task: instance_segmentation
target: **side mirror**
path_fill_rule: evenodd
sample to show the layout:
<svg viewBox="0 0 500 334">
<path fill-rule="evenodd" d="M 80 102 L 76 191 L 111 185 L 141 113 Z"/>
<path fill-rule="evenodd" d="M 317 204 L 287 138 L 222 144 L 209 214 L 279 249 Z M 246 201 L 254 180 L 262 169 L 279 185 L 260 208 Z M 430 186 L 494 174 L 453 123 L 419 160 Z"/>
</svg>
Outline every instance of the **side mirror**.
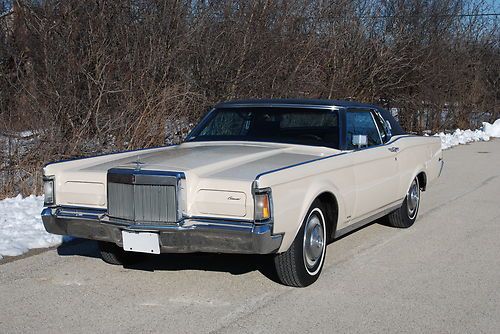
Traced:
<svg viewBox="0 0 500 334">
<path fill-rule="evenodd" d="M 352 145 L 356 147 L 356 145 L 358 149 L 360 148 L 368 145 L 368 139 L 367 135 L 353 135 L 352 138 Z"/>
</svg>

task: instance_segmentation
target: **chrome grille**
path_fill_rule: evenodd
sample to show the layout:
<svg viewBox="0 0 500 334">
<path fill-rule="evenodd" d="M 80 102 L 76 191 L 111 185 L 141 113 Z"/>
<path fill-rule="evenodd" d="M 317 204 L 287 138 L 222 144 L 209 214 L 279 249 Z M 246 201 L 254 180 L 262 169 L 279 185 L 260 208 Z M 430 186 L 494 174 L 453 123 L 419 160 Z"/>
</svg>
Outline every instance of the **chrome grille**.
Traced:
<svg viewBox="0 0 500 334">
<path fill-rule="evenodd" d="M 177 220 L 177 205 L 176 186 L 169 182 L 164 182 L 164 179 L 159 180 L 158 184 L 139 184 L 127 183 L 109 182 L 115 179 L 108 174 L 108 215 L 112 218 L 122 219 L 136 222 L 140 224 L 155 223 L 175 223 Z M 153 183 L 150 178 L 147 183 Z M 130 178 L 135 182 L 135 178 Z"/>
</svg>

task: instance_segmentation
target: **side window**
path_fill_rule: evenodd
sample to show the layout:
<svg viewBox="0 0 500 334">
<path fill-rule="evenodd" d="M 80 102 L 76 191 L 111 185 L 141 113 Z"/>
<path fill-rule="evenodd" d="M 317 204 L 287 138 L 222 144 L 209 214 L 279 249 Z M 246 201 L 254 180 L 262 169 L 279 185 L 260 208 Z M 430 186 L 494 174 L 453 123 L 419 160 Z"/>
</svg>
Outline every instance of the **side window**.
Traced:
<svg viewBox="0 0 500 334">
<path fill-rule="evenodd" d="M 381 138 L 373 117 L 371 111 L 355 111 L 351 110 L 346 113 L 346 123 L 347 145 L 347 149 L 353 149 L 358 148 L 353 145 L 353 135 L 363 135 L 367 136 L 367 145 L 368 147 L 382 144 Z"/>
</svg>

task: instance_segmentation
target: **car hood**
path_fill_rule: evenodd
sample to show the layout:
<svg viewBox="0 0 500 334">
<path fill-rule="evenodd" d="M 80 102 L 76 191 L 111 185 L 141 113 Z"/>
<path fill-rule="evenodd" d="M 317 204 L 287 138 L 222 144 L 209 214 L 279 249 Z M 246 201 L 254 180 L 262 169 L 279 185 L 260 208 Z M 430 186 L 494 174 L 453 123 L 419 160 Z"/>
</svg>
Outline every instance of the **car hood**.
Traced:
<svg viewBox="0 0 500 334">
<path fill-rule="evenodd" d="M 65 168 L 65 163 L 50 165 L 46 167 L 45 173 L 49 175 L 51 170 L 63 169 L 67 172 L 87 174 L 102 173 L 112 168 L 138 168 L 142 170 L 156 170 L 181 172 L 194 175 L 200 178 L 208 178 L 242 180 L 252 181 L 261 173 L 308 161 L 338 152 L 331 148 L 269 143 L 227 142 L 193 142 L 169 147 L 107 155 L 99 157 L 72 161 Z"/>
<path fill-rule="evenodd" d="M 243 198 L 241 206 L 233 208 L 238 212 L 244 212 L 239 216 L 243 217 L 252 212 L 251 191 L 252 183 L 259 174 L 312 160 L 339 152 L 333 149 L 322 147 L 266 143 L 232 142 L 195 142 L 168 147 L 126 152 L 51 164 L 44 168 L 44 176 L 55 176 L 56 203 L 62 205 L 106 207 L 107 172 L 111 169 L 116 168 L 180 172 L 185 174 L 188 209 L 191 215 L 203 214 L 210 211 L 204 210 L 202 206 L 215 207 L 220 196 L 224 200 L 233 195 Z M 222 216 L 227 216 L 229 211 L 219 211 Z"/>
</svg>

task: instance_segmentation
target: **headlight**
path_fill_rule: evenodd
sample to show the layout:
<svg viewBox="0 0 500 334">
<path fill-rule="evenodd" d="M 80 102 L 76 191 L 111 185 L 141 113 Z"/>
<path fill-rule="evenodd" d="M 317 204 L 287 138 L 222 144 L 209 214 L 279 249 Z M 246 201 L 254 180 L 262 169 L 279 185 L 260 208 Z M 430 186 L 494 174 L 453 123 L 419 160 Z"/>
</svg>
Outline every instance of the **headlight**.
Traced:
<svg viewBox="0 0 500 334">
<path fill-rule="evenodd" d="M 271 218 L 271 201 L 270 192 L 268 191 L 266 192 L 258 193 L 258 192 L 254 194 L 255 207 L 255 211 L 254 218 L 257 221 L 262 221 Z"/>
<path fill-rule="evenodd" d="M 44 204 L 45 206 L 54 204 L 55 202 L 54 189 L 54 179 L 44 178 Z"/>
</svg>

